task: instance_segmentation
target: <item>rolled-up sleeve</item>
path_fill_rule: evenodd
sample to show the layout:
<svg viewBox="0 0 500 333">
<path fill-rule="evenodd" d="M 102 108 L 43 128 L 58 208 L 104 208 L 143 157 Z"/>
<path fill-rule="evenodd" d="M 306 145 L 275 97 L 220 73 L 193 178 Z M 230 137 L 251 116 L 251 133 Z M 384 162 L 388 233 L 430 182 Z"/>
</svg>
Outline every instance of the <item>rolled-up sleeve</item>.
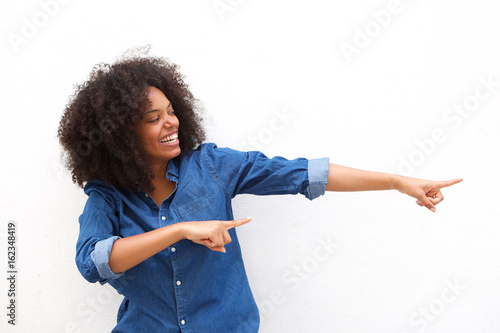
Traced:
<svg viewBox="0 0 500 333">
<path fill-rule="evenodd" d="M 76 256 L 75 260 L 78 268 L 83 277 L 90 282 L 99 282 L 103 284 L 110 280 L 120 277 L 123 273 L 116 274 L 110 268 L 108 263 L 111 250 L 115 241 L 120 238 L 119 231 L 119 220 L 116 211 L 116 200 L 110 195 L 97 190 L 86 188 L 86 192 L 89 196 L 82 214 L 79 219 L 80 225 L 80 231 L 76 247 Z"/>
<path fill-rule="evenodd" d="M 91 253 L 91 258 L 94 264 L 101 279 L 104 279 L 100 282 L 102 282 L 114 279 L 120 277 L 124 273 L 115 273 L 110 269 L 109 264 L 109 259 L 112 247 L 115 241 L 122 237 L 114 236 L 100 241 L 96 242 L 94 249 Z"/>
<path fill-rule="evenodd" d="M 308 199 L 312 200 L 316 198 L 325 194 L 329 170 L 329 158 L 319 158 L 317 159 L 312 159 L 308 160 L 308 172 L 309 186 L 306 188 L 305 195 Z"/>
</svg>

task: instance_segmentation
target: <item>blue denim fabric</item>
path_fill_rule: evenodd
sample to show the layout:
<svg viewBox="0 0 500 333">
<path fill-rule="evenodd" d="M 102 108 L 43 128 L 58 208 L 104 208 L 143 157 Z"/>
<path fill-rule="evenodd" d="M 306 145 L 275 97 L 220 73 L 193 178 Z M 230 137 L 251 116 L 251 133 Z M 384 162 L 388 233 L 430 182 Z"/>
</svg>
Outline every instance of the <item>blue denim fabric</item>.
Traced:
<svg viewBox="0 0 500 333">
<path fill-rule="evenodd" d="M 229 230 L 232 242 L 226 245 L 226 253 L 214 252 L 203 246 L 183 239 L 134 267 L 120 274 L 115 274 L 107 265 L 112 246 L 117 239 L 146 232 L 181 221 L 233 220 L 231 199 L 238 194 L 245 193 L 260 195 L 293 194 L 301 193 L 311 200 L 325 193 L 328 170 L 328 158 L 307 160 L 303 158 L 290 160 L 280 157 L 268 158 L 260 152 L 241 152 L 226 148 L 219 148 L 213 144 L 203 144 L 198 149 L 183 153 L 168 163 L 166 177 L 177 184 L 171 196 L 158 207 L 151 197 L 142 191 L 120 190 L 101 181 L 93 181 L 86 184 L 84 190 L 88 197 L 84 210 L 80 217 L 80 232 L 77 244 L 76 264 L 84 278 L 91 282 L 109 283 L 125 297 L 118 311 L 117 325 L 112 332 L 257 332 L 259 325 L 259 312 L 248 283 L 235 228 Z"/>
</svg>

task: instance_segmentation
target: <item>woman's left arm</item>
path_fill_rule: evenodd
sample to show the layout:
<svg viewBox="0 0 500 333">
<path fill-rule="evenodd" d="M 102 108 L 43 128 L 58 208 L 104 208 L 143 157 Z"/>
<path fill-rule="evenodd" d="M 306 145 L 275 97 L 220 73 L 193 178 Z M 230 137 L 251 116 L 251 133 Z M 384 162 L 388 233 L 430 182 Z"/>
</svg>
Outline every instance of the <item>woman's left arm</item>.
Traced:
<svg viewBox="0 0 500 333">
<path fill-rule="evenodd" d="M 383 190 L 391 190 L 395 189 L 402 193 L 409 195 L 417 199 L 416 203 L 429 209 L 434 212 L 436 211 L 435 206 L 444 199 L 440 189 L 446 187 L 462 182 L 461 178 L 445 181 L 433 181 L 414 178 L 387 173 L 360 170 L 330 163 L 327 183 L 326 188 L 327 191 L 360 191 Z"/>
</svg>

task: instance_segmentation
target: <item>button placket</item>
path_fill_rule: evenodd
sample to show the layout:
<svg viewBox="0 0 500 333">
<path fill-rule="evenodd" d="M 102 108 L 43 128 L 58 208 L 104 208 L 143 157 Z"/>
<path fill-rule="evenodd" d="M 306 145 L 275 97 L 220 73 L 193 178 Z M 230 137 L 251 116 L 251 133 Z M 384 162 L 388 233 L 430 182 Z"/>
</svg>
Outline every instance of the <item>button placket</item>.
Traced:
<svg viewBox="0 0 500 333">
<path fill-rule="evenodd" d="M 186 326 L 186 312 L 185 314 L 186 301 L 182 286 L 182 279 L 183 277 L 181 268 L 178 261 L 181 259 L 175 255 L 171 255 L 170 258 L 172 265 L 173 271 L 174 291 L 178 304 L 178 319 L 181 326 Z M 171 247 L 170 250 L 172 252 L 178 252 L 176 247 Z"/>
</svg>

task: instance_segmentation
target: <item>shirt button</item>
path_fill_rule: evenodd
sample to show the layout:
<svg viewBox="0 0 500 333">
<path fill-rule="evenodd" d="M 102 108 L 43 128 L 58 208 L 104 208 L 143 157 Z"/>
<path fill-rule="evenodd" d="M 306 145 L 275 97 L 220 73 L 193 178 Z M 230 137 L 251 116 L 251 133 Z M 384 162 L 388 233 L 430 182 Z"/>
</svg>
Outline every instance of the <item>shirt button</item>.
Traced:
<svg viewBox="0 0 500 333">
<path fill-rule="evenodd" d="M 173 246 L 171 249 L 171 252 L 175 252 L 176 250 L 175 246 L 174 248 Z"/>
<path fill-rule="evenodd" d="M 148 195 L 149 194 L 145 193 L 145 197 L 148 197 Z"/>
<path fill-rule="evenodd" d="M 185 324 L 185 320 L 181 320 L 181 324 L 184 325 Z"/>
<path fill-rule="evenodd" d="M 162 220 L 166 220 L 166 217 L 164 216 L 161 217 Z"/>
<path fill-rule="evenodd" d="M 178 280 L 176 283 L 178 286 L 181 285 L 181 281 Z"/>
</svg>

